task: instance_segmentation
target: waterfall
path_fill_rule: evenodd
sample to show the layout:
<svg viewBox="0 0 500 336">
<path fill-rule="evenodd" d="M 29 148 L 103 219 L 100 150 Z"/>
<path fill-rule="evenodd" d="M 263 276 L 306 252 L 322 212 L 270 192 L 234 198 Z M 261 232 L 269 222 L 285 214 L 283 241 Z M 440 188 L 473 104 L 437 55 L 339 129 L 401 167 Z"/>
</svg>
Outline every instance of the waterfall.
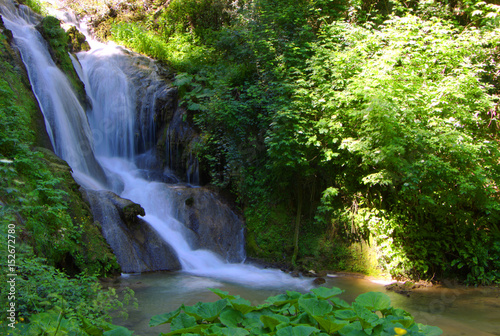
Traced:
<svg viewBox="0 0 500 336">
<path fill-rule="evenodd" d="M 171 185 L 147 179 L 137 163 L 148 158 L 155 134 L 155 108 L 153 99 L 159 94 L 168 95 L 168 89 L 158 74 L 152 61 L 129 52 L 118 46 L 91 43 L 92 50 L 78 54 L 78 60 L 74 60 L 90 101 L 88 112 L 82 107 L 65 76 L 52 61 L 44 40 L 35 28 L 37 19 L 27 14 L 26 6 L 16 7 L 6 0 L 0 0 L 5 26 L 13 32 L 15 44 L 18 48 L 27 69 L 32 86 L 45 118 L 47 130 L 57 155 L 68 162 L 73 169 L 75 180 L 89 190 L 96 189 L 95 195 L 112 192 L 141 205 L 145 211 L 143 219 L 174 249 L 183 272 L 254 286 L 287 286 L 294 287 L 309 286 L 309 282 L 293 278 L 278 270 L 262 269 L 242 263 L 245 257 L 243 247 L 244 239 L 242 226 L 231 226 L 231 237 L 210 243 L 203 242 L 210 232 L 223 237 L 215 217 L 226 216 L 227 221 L 237 221 L 236 216 L 216 200 L 209 191 L 180 184 Z M 115 231 L 109 230 L 109 239 L 115 239 Z M 198 170 L 195 159 L 191 158 L 193 170 Z M 210 246 L 213 251 L 198 248 L 205 245 Z M 185 207 L 183 215 L 179 215 L 180 207 Z M 119 214 L 110 217 L 120 221 Z M 100 210 L 105 211 L 106 206 L 102 205 Z M 199 227 L 204 224 L 205 232 Z"/>
</svg>

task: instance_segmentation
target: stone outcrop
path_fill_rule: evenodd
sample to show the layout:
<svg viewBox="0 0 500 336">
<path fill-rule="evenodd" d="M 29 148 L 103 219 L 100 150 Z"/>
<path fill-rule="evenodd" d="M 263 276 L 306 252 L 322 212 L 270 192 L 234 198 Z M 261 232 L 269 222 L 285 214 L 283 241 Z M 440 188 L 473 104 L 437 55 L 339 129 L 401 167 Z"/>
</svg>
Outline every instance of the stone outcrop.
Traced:
<svg viewBox="0 0 500 336">
<path fill-rule="evenodd" d="M 216 253 L 229 262 L 240 262 L 245 259 L 244 244 L 244 224 L 237 214 L 233 212 L 229 206 L 223 203 L 215 193 L 205 188 L 200 187 L 196 188 L 185 186 L 173 186 L 169 188 L 170 195 L 169 199 L 171 208 L 173 212 L 172 216 L 184 224 L 189 230 L 191 237 L 190 241 L 192 249 L 205 249 Z"/>
<path fill-rule="evenodd" d="M 95 220 L 99 222 L 102 228 L 102 233 L 113 250 L 120 265 L 124 273 L 133 273 L 164 270 L 179 270 L 181 266 L 174 251 L 158 234 L 148 223 L 136 216 L 144 214 L 144 209 L 139 205 L 129 200 L 124 199 L 109 191 L 98 191 L 82 189 L 82 193 L 91 205 L 92 210 Z"/>
</svg>

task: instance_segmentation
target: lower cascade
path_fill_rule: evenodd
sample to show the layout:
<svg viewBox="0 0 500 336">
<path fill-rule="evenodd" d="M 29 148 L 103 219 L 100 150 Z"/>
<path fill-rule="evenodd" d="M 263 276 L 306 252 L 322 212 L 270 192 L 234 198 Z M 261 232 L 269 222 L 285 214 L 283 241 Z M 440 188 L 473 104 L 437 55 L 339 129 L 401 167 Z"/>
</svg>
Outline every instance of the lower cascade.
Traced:
<svg viewBox="0 0 500 336">
<path fill-rule="evenodd" d="M 0 0 L 0 10 L 6 28 L 12 31 L 14 40 L 27 69 L 31 84 L 44 116 L 47 130 L 55 152 L 71 166 L 75 180 L 80 184 L 82 193 L 91 206 L 95 220 L 99 222 L 104 236 L 113 250 L 124 273 L 166 270 L 180 270 L 187 273 L 258 287 L 287 286 L 309 288 L 309 282 L 294 278 L 278 270 L 262 269 L 244 263 L 244 223 L 214 192 L 205 188 L 177 182 L 179 179 L 171 174 L 169 168 L 158 169 L 159 158 L 155 152 L 157 134 L 161 129 L 159 122 L 164 122 L 176 112 L 176 90 L 168 85 L 159 69 L 153 61 L 119 47 L 92 42 L 90 51 L 77 53 L 76 70 L 85 87 L 88 103 L 83 106 L 65 75 L 56 65 L 47 48 L 47 44 L 36 28 L 41 19 L 22 5 L 16 6 L 9 0 Z M 198 182 L 197 173 L 188 175 L 188 182 Z M 190 169 L 197 169 L 196 160 L 190 157 Z"/>
</svg>

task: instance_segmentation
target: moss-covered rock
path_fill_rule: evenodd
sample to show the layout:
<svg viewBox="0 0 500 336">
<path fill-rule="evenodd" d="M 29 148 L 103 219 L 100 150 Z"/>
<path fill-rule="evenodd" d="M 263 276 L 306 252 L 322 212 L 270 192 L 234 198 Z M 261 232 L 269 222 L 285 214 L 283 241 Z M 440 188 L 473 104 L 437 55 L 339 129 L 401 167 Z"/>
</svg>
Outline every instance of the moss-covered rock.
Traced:
<svg viewBox="0 0 500 336">
<path fill-rule="evenodd" d="M 74 246 L 62 262 L 61 267 L 67 270 L 85 271 L 90 274 L 110 275 L 119 273 L 120 268 L 112 251 L 109 245 L 101 234 L 99 223 L 94 221 L 91 210 L 88 204 L 84 199 L 80 190 L 80 186 L 76 183 L 71 174 L 71 169 L 67 163 L 58 157 L 50 150 L 43 148 L 36 148 L 43 156 L 41 159 L 48 168 L 60 182 L 55 186 L 66 193 L 64 199 L 68 205 L 67 211 L 70 217 L 77 234 L 77 238 Z"/>
<path fill-rule="evenodd" d="M 78 76 L 74 68 L 73 63 L 69 55 L 72 48 L 86 48 L 84 42 L 79 42 L 82 38 L 81 36 L 75 33 L 69 35 L 61 26 L 60 20 L 52 16 L 47 16 L 37 25 L 37 29 L 48 43 L 50 53 L 54 61 L 61 70 L 67 75 L 80 101 L 84 104 L 86 103 L 86 97 L 85 88 L 83 83 Z"/>
<path fill-rule="evenodd" d="M 68 46 L 69 52 L 74 53 L 82 51 L 88 51 L 90 50 L 90 46 L 86 39 L 85 35 L 82 34 L 75 26 L 71 26 L 66 32 L 68 36 Z"/>
</svg>

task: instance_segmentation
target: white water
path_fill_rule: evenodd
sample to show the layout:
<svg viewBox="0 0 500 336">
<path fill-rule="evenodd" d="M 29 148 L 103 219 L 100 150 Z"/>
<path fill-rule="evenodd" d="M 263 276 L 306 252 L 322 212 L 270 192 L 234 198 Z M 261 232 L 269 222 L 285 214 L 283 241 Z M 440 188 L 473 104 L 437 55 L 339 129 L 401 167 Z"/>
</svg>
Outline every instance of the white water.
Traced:
<svg viewBox="0 0 500 336">
<path fill-rule="evenodd" d="M 164 191 L 168 186 L 162 183 L 148 181 L 140 177 L 139 170 L 133 162 L 134 157 L 135 117 L 136 99 L 134 89 L 128 77 L 122 69 L 129 58 L 124 57 L 121 47 L 91 43 L 93 48 L 90 52 L 78 54 L 81 67 L 77 69 L 85 84 L 87 93 L 91 100 L 92 109 L 86 114 L 63 73 L 56 67 L 50 56 L 40 35 L 34 27 L 34 22 L 4 0 L 0 0 L 3 5 L 2 11 L 6 27 L 12 31 L 29 73 L 30 80 L 46 120 L 47 130 L 57 154 L 69 163 L 73 170 L 75 179 L 86 188 L 99 189 L 107 188 L 123 197 L 142 205 L 146 213 L 145 219 L 174 249 L 178 255 L 183 271 L 195 275 L 216 278 L 223 281 L 235 282 L 254 287 L 282 287 L 307 289 L 311 286 L 310 281 L 294 278 L 278 270 L 266 270 L 245 264 L 227 264 L 215 254 L 208 251 L 191 249 L 186 234 L 184 226 L 172 217 Z M 107 180 L 102 178 L 103 167 L 107 174 Z"/>
</svg>

